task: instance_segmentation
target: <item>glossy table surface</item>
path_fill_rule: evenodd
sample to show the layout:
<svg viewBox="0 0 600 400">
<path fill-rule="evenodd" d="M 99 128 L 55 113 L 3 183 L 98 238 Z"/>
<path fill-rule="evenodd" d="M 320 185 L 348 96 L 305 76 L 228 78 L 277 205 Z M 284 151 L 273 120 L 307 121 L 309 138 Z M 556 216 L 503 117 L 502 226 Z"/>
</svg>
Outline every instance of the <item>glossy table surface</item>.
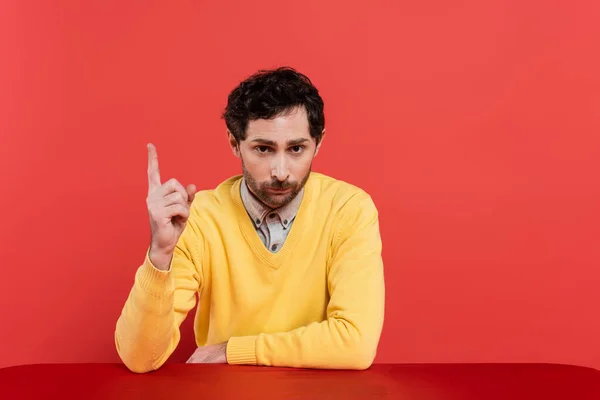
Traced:
<svg viewBox="0 0 600 400">
<path fill-rule="evenodd" d="M 132 373 L 120 364 L 34 364 L 0 369 L 0 399 L 48 398 L 52 395 L 58 398 L 107 399 L 357 399 L 600 399 L 600 372 L 590 368 L 556 364 L 377 364 L 364 371 L 315 370 L 209 364 L 167 364 L 157 371 L 144 374 Z"/>
</svg>

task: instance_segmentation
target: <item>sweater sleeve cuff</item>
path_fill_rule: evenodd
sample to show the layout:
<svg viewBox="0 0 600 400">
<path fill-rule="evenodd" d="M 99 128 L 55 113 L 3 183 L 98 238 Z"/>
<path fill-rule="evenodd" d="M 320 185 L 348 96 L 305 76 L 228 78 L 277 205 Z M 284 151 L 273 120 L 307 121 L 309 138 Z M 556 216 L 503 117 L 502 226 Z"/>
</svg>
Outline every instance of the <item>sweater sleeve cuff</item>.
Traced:
<svg viewBox="0 0 600 400">
<path fill-rule="evenodd" d="M 156 297 L 163 297 L 166 292 L 165 289 L 170 288 L 172 283 L 171 280 L 171 267 L 169 270 L 165 271 L 160 270 L 153 265 L 149 257 L 149 249 L 146 254 L 144 262 L 137 272 L 137 279 L 140 285 L 146 293 L 148 293 Z"/>
<path fill-rule="evenodd" d="M 231 337 L 228 342 L 226 351 L 227 357 L 227 362 L 230 364 L 240 364 L 255 365 L 257 364 L 256 355 L 256 336 L 246 336 L 242 337 Z"/>
</svg>

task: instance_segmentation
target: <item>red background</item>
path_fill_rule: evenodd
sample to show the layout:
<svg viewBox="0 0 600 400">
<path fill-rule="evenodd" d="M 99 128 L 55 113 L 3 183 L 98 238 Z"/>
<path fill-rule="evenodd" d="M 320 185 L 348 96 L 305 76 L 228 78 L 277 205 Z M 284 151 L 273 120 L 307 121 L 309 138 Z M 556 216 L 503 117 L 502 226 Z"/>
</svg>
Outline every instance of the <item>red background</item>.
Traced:
<svg viewBox="0 0 600 400">
<path fill-rule="evenodd" d="M 4 0 L 0 5 L 0 225 L 0 305 L 0 366 L 46 362 L 117 362 L 113 339 L 114 326 L 149 241 L 146 199 L 146 142 L 157 144 L 164 181 L 170 177 L 208 189 L 241 170 L 239 163 L 229 151 L 221 114 L 228 92 L 242 79 L 259 68 L 291 65 L 311 76 L 325 99 L 328 135 L 313 169 L 359 185 L 371 193 L 380 210 L 387 289 L 386 322 L 376 362 L 549 362 L 572 363 L 600 368 L 600 72 L 600 3 L 594 0 L 570 2 L 488 0 L 396 2 L 301 1 L 59 2 Z M 183 325 L 183 342 L 171 360 L 184 361 L 194 348 L 190 317 Z"/>
</svg>

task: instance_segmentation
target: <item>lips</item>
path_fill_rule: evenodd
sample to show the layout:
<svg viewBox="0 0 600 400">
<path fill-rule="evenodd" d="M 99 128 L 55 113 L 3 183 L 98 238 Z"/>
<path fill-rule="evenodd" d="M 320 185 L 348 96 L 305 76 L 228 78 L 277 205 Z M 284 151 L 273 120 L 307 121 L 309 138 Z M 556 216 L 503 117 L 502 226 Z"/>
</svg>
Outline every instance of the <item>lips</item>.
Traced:
<svg viewBox="0 0 600 400">
<path fill-rule="evenodd" d="M 292 189 L 277 189 L 269 188 L 268 190 L 273 193 L 279 194 L 283 194 L 287 193 Z"/>
</svg>

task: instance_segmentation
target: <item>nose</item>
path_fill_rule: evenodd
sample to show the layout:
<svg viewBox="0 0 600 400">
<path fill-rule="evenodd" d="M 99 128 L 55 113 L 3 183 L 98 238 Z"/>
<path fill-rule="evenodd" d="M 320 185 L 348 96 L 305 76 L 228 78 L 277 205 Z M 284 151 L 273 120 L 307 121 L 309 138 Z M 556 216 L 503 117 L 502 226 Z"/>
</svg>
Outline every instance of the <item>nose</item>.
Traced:
<svg viewBox="0 0 600 400">
<path fill-rule="evenodd" d="M 284 156 L 279 156 L 274 159 L 272 164 L 271 173 L 272 177 L 282 182 L 288 179 L 289 175 L 289 171 L 286 160 Z"/>
</svg>

